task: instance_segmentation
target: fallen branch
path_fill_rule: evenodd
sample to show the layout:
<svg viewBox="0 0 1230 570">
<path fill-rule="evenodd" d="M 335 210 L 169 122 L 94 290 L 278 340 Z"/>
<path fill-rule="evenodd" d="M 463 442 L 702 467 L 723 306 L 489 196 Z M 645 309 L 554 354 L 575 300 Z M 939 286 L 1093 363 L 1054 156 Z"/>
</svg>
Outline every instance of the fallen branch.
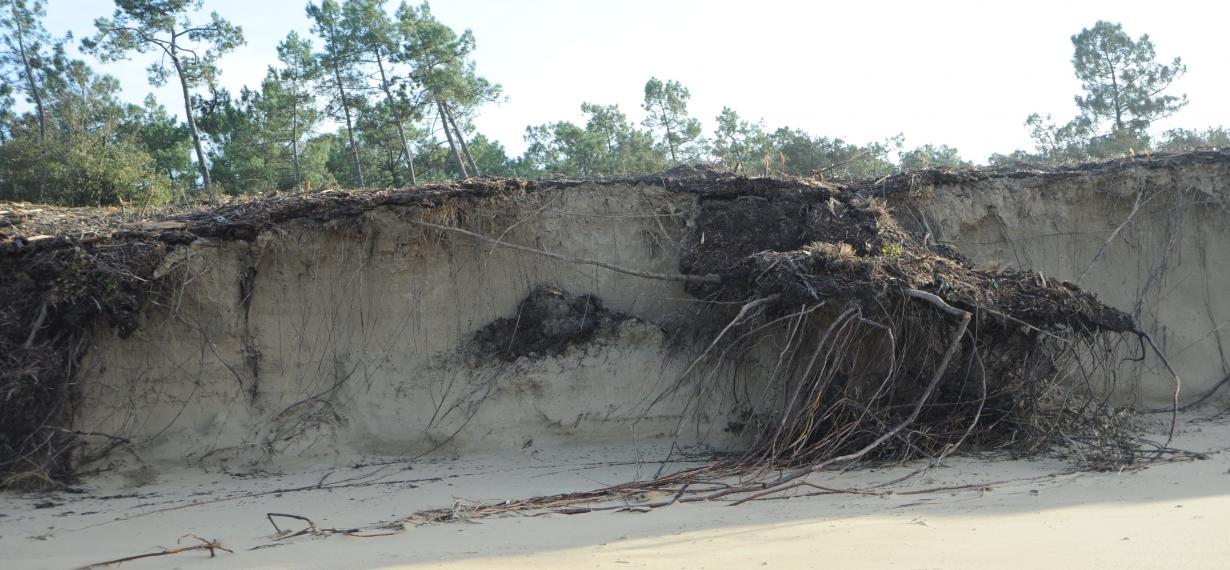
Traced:
<svg viewBox="0 0 1230 570">
<path fill-rule="evenodd" d="M 568 256 L 556 253 L 502 241 L 498 239 L 455 227 L 436 224 L 420 220 L 409 220 L 411 223 L 443 231 L 457 233 L 499 246 L 515 250 L 534 254 L 570 263 L 594 266 L 629 275 L 650 279 L 678 282 L 721 283 L 721 278 L 714 274 L 699 275 L 669 274 L 655 273 L 626 268 L 605 262 L 596 260 Z"/>
<path fill-rule="evenodd" d="M 189 535 L 193 538 L 202 542 L 201 544 L 171 549 L 164 549 L 158 552 L 135 555 L 86 565 L 79 568 L 79 570 L 86 570 L 99 567 L 113 565 L 140 559 L 160 556 L 164 556 L 199 550 L 208 550 L 211 558 L 216 556 L 215 550 L 221 550 L 232 554 L 234 552 L 224 547 L 216 540 L 211 541 L 203 539 L 195 535 Z"/>
<path fill-rule="evenodd" d="M 815 484 L 804 480 L 794 482 L 788 485 L 767 490 L 736 501 L 733 505 L 738 505 L 748 501 L 765 499 L 765 495 L 781 493 L 797 488 L 804 487 L 810 487 L 818 490 L 817 494 L 849 494 L 869 496 L 882 496 L 888 492 L 877 492 L 854 489 L 833 488 Z"/>
<path fill-rule="evenodd" d="M 950 305 L 937 295 L 927 292 L 915 289 L 905 289 L 904 293 L 908 296 L 923 300 L 932 304 L 943 311 L 957 318 L 968 320 L 969 314 L 963 310 Z"/>
<path fill-rule="evenodd" d="M 300 515 L 277 513 L 267 513 L 267 518 L 276 531 L 274 540 L 283 540 L 306 534 L 317 534 L 318 530 L 316 524 L 310 519 Z M 292 533 L 291 531 L 281 529 L 276 523 L 274 517 L 289 518 L 306 522 L 308 526 L 298 531 Z"/>
</svg>

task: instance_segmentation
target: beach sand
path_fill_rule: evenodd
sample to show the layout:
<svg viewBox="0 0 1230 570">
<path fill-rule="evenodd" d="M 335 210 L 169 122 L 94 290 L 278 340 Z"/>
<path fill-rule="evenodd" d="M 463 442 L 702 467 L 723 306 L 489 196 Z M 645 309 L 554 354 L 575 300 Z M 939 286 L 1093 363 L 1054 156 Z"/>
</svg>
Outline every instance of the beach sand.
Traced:
<svg viewBox="0 0 1230 570">
<path fill-rule="evenodd" d="M 650 475 L 657 464 L 636 464 L 634 450 L 626 447 L 573 448 L 325 468 L 240 473 L 139 469 L 88 477 L 71 493 L 0 495 L 0 568 L 67 568 L 197 543 L 187 534 L 218 541 L 235 553 L 194 551 L 127 562 L 121 568 L 707 568 L 1230 568 L 1230 431 L 1230 421 L 1185 417 L 1174 446 L 1207 455 L 1114 472 L 1073 472 L 1070 463 L 1052 458 L 957 457 L 880 495 L 834 494 L 760 501 L 734 506 L 726 502 L 679 504 L 651 511 L 536 516 L 508 515 L 466 522 L 413 526 L 391 537 L 301 536 L 277 541 L 266 513 L 287 513 L 311 518 L 320 528 L 354 528 L 397 519 L 422 509 L 588 489 Z M 818 474 L 809 480 L 833 488 L 865 488 L 915 470 L 917 465 Z M 301 528 L 300 520 L 277 519 L 282 527 Z M 662 450 L 641 448 L 641 457 L 653 457 Z"/>
</svg>

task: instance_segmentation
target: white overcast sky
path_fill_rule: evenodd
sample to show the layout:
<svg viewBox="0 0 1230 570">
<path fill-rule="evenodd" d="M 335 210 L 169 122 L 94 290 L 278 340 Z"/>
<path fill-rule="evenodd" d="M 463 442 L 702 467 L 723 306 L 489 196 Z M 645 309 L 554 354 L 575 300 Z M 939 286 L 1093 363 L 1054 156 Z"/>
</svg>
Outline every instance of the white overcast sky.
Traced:
<svg viewBox="0 0 1230 570">
<path fill-rule="evenodd" d="M 730 106 L 747 119 L 763 119 L 769 128 L 788 126 L 860 143 L 904 133 L 908 147 L 929 143 L 954 145 L 968 158 L 983 162 L 989 154 L 1030 147 L 1023 121 L 1030 112 L 1051 113 L 1061 122 L 1076 114 L 1072 100 L 1079 87 L 1071 68 L 1071 35 L 1101 19 L 1120 22 L 1132 37 L 1148 32 L 1163 60 L 1182 55 L 1189 71 L 1173 88 L 1192 100 L 1186 108 L 1157 128 L 1230 126 L 1230 52 L 1225 31 L 1230 9 L 1225 1 L 942 1 L 873 2 L 664 0 L 437 0 L 431 5 L 438 18 L 455 29 L 473 29 L 479 73 L 503 85 L 508 100 L 485 108 L 476 123 L 480 131 L 502 142 L 512 155 L 521 154 L 525 126 L 561 120 L 581 121 L 581 102 L 614 103 L 639 122 L 642 87 L 650 76 L 680 81 L 692 91 L 690 110 L 710 131 L 721 106 Z M 205 0 L 205 11 L 216 11 L 243 28 L 248 44 L 222 58 L 223 83 L 235 92 L 243 85 L 258 86 L 267 65 L 276 61 L 275 46 L 291 29 L 307 35 L 306 0 Z M 108 0 L 48 0 L 47 26 L 54 34 L 72 30 L 78 40 L 91 32 L 93 19 L 115 9 Z M 139 55 L 132 61 L 97 66 L 122 80 L 127 98 L 138 102 L 149 90 L 144 69 L 151 59 Z M 155 91 L 168 110 L 183 112 L 174 88 Z"/>
</svg>

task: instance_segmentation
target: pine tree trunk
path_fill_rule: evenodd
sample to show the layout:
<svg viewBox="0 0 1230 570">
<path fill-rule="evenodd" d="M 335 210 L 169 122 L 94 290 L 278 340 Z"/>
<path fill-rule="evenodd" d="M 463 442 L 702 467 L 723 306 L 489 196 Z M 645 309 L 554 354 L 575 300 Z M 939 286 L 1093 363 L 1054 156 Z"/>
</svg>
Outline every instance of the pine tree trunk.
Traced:
<svg viewBox="0 0 1230 570">
<path fill-rule="evenodd" d="M 378 66 L 381 78 L 381 84 L 395 121 L 404 157 L 409 171 L 411 186 L 417 186 L 417 179 L 413 162 L 413 157 L 409 149 L 404 128 L 403 120 L 400 113 L 397 108 L 393 97 L 390 90 L 379 49 L 375 52 Z"/>
<path fill-rule="evenodd" d="M 672 164 L 678 164 L 676 145 L 670 123 L 668 118 L 665 122 L 664 120 L 668 148 L 671 158 Z"/>
<path fill-rule="evenodd" d="M 452 154 L 458 165 L 460 170 L 461 178 L 463 179 L 468 177 L 465 163 L 461 157 L 456 146 L 450 129 L 442 102 L 439 98 L 436 98 L 437 108 L 441 118 L 441 122 Z"/>
<path fill-rule="evenodd" d="M 21 25 L 21 20 L 15 0 L 10 1 L 14 24 L 17 28 L 16 38 L 30 95 L 35 103 L 39 126 L 40 140 L 46 140 L 46 115 L 40 92 L 33 76 L 32 69 L 24 42 L 24 31 Z"/>
<path fill-rule="evenodd" d="M 198 161 L 198 168 L 202 176 L 204 190 L 209 191 L 211 187 L 211 180 L 198 129 L 193 115 L 188 85 L 181 62 L 175 52 L 175 45 L 172 43 L 170 56 L 176 70 L 184 100 L 186 119 L 189 127 Z"/>
<path fill-rule="evenodd" d="M 399 177 L 398 164 L 401 160 L 401 153 L 396 154 L 388 152 L 386 146 L 386 163 L 392 182 L 392 187 L 396 188 L 401 186 L 401 181 Z"/>
<path fill-rule="evenodd" d="M 295 83 L 292 93 L 291 142 L 292 158 L 291 156 L 295 180 L 295 188 L 297 192 L 302 189 L 298 150 L 298 121 L 299 99 L 298 83 Z"/>
<path fill-rule="evenodd" d="M 456 121 L 451 109 L 446 105 L 444 105 L 444 110 L 446 114 L 460 145 L 461 149 L 470 168 L 471 173 L 475 176 L 482 176 L 464 139 L 464 135 L 457 125 Z"/>
<path fill-rule="evenodd" d="M 15 0 L 11 0 L 10 3 L 14 24 L 17 28 L 18 47 L 28 85 L 29 92 L 35 104 L 39 127 L 40 141 L 45 142 L 47 138 L 47 127 L 46 114 L 40 91 L 33 75 L 32 69 L 24 42 L 24 31 L 21 25 L 21 20 Z M 45 201 L 45 189 L 46 169 L 40 169 L 37 186 L 38 197 L 40 202 Z M 40 147 L 40 153 L 46 153 L 46 146 Z"/>
<path fill-rule="evenodd" d="M 347 135 L 351 150 L 352 159 L 355 176 L 358 187 L 364 187 L 364 182 L 361 170 L 358 152 L 358 148 L 354 138 L 351 116 L 346 98 L 346 92 L 341 78 L 339 66 L 334 62 L 333 67 L 344 113 Z"/>
</svg>

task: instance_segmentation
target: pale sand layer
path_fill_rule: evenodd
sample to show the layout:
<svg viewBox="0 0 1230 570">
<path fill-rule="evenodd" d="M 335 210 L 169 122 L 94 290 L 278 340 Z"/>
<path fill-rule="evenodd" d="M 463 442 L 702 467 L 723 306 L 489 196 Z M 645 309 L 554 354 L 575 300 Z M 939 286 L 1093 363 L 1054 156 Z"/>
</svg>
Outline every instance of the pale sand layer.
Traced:
<svg viewBox="0 0 1230 570">
<path fill-rule="evenodd" d="M 1138 471 L 1047 475 L 1063 472 L 1066 464 L 1056 461 L 987 461 L 963 457 L 898 487 L 898 494 L 881 497 L 831 495 L 752 503 L 733 508 L 720 503 L 679 505 L 645 514 L 612 513 L 526 518 L 517 516 L 414 528 L 401 535 L 380 538 L 298 537 L 273 548 L 246 549 L 272 543 L 266 512 L 285 512 L 308 516 L 324 527 L 352 527 L 393 519 L 421 508 L 447 506 L 457 498 L 490 500 L 582 489 L 623 481 L 637 474 L 630 450 L 615 448 L 530 453 L 405 464 L 247 477 L 187 470 L 138 487 L 142 473 L 96 477 L 85 484 L 88 495 L 0 496 L 0 568 L 64 568 L 173 546 L 184 533 L 219 540 L 237 553 L 212 559 L 200 551 L 127 563 L 121 568 L 390 568 L 397 567 L 510 568 L 662 567 L 667 568 L 1041 568 L 1230 568 L 1230 452 L 1230 423 L 1186 423 L 1177 444 L 1187 449 L 1212 452 L 1207 460 L 1169 463 Z M 818 476 L 813 481 L 836 487 L 852 487 L 889 479 L 907 471 L 894 469 Z M 988 488 L 906 495 L 909 490 L 1011 479 Z M 334 486 L 351 477 L 363 477 L 361 486 Z M 324 488 L 287 492 L 289 488 L 317 485 L 324 476 Z M 35 509 L 36 503 L 49 500 L 57 506 Z"/>
</svg>

